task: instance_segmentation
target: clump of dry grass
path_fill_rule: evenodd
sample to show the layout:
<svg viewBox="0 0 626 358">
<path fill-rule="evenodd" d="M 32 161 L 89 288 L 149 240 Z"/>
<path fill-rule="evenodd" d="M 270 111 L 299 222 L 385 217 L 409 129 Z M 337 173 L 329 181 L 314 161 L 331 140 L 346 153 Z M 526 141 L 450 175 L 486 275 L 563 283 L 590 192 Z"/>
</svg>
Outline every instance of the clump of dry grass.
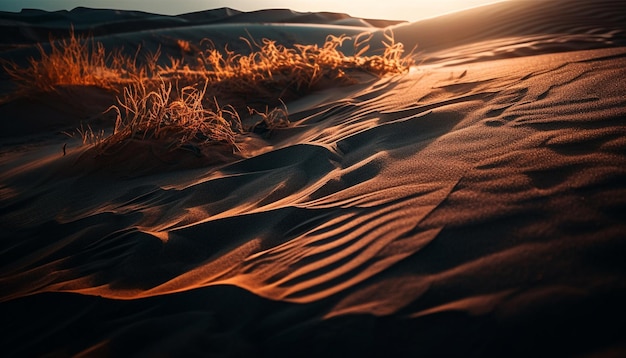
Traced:
<svg viewBox="0 0 626 358">
<path fill-rule="evenodd" d="M 347 56 L 340 49 L 350 37 L 329 35 L 323 45 L 311 45 L 297 44 L 289 48 L 265 38 L 260 43 L 242 38 L 252 50 L 246 55 L 236 53 L 226 48 L 220 52 L 208 41 L 204 41 L 208 46 L 204 51 L 183 40 L 177 42 L 183 58 L 170 57 L 170 65 L 160 65 L 161 50 L 147 54 L 143 65 L 137 67 L 138 49 L 134 58 L 123 55 L 121 51 L 107 52 L 102 44 L 91 39 L 75 35 L 72 28 L 68 39 L 50 40 L 49 52 L 39 43 L 40 60 L 31 58 L 24 68 L 8 61 L 1 64 L 22 92 L 53 91 L 63 85 L 98 86 L 121 94 L 117 103 L 109 108 L 117 113 L 113 134 L 106 138 L 87 130 L 80 131 L 84 143 L 93 143 L 105 150 L 128 139 L 145 139 L 166 140 L 171 148 L 178 148 L 190 142 L 199 143 L 220 142 L 235 146 L 235 135 L 243 130 L 238 111 L 250 107 L 250 103 L 241 103 L 242 98 L 251 98 L 266 105 L 265 113 L 252 108 L 250 113 L 258 115 L 263 119 L 250 130 L 270 133 L 274 129 L 289 124 L 283 99 L 290 99 L 315 89 L 352 82 L 350 72 L 360 71 L 379 76 L 402 73 L 413 63 L 410 56 L 405 56 L 403 45 L 395 41 L 392 31 L 385 31 L 382 54 L 367 55 L 372 34 L 363 34 L 354 38 L 355 55 Z M 229 100 L 232 104 L 221 107 L 215 98 L 217 94 Z M 186 64 L 184 58 L 196 52 L 196 64 Z M 268 105 L 277 107 L 272 111 Z"/>
<path fill-rule="evenodd" d="M 70 34 L 68 38 L 58 40 L 50 38 L 48 52 L 42 44 L 36 44 L 40 59 L 30 58 L 26 67 L 21 67 L 13 62 L 3 61 L 2 64 L 4 69 L 18 86 L 18 90 L 23 92 L 54 91 L 56 87 L 66 85 L 75 85 L 96 86 L 108 89 L 114 89 L 120 84 L 129 80 L 132 75 L 138 71 L 134 60 L 118 51 L 107 54 L 103 44 L 86 37 L 74 34 L 74 30 L 70 28 Z"/>
<path fill-rule="evenodd" d="M 143 65 L 137 66 L 138 49 L 135 57 L 124 56 L 120 51 L 107 52 L 102 44 L 84 36 L 75 35 L 72 28 L 69 37 L 61 40 L 50 39 L 49 52 L 40 44 L 36 45 L 40 55 L 40 59 L 30 58 L 27 67 L 21 67 L 12 62 L 2 62 L 4 69 L 16 83 L 24 89 L 50 91 L 61 85 L 91 85 L 109 89 L 117 89 L 131 82 L 157 82 L 161 79 L 192 82 L 202 79 L 208 82 L 211 89 L 235 93 L 267 91 L 277 98 L 287 89 L 297 92 L 313 89 L 323 82 L 341 83 L 349 78 L 347 72 L 355 70 L 364 71 L 376 75 L 397 74 L 406 71 L 412 63 L 411 56 L 405 56 L 402 43 L 396 42 L 391 31 L 385 31 L 384 49 L 382 54 L 366 56 L 372 34 L 367 32 L 354 38 L 355 55 L 347 56 L 339 49 L 350 37 L 329 35 L 323 45 L 312 44 L 296 44 L 292 47 L 287 47 L 269 39 L 262 39 L 260 44 L 255 41 L 242 38 L 250 47 L 251 53 L 247 55 L 237 54 L 226 47 L 223 51 L 217 50 L 207 39 L 208 48 L 198 53 L 196 64 L 185 64 L 183 58 L 170 57 L 170 65 L 158 65 L 161 55 L 160 50 L 147 54 Z M 178 44 L 184 54 L 192 51 L 189 41 L 178 40 Z"/>
<path fill-rule="evenodd" d="M 284 102 L 281 101 L 283 107 L 276 107 L 270 111 L 267 105 L 264 112 L 249 107 L 248 110 L 251 115 L 256 115 L 261 118 L 248 130 L 255 133 L 262 134 L 267 137 L 271 136 L 272 131 L 278 128 L 284 128 L 290 125 L 287 108 Z"/>
<path fill-rule="evenodd" d="M 187 86 L 181 88 L 175 87 L 169 82 L 162 81 L 155 90 L 150 90 L 141 82 L 132 84 L 124 89 L 122 98 L 118 98 L 118 104 L 109 108 L 118 114 L 112 135 L 101 142 L 103 151 L 128 139 L 151 139 L 168 141 L 168 147 L 173 149 L 178 148 L 188 143 L 204 144 L 214 142 L 226 143 L 236 148 L 235 140 L 236 133 L 243 131 L 239 114 L 229 105 L 221 107 L 214 98 L 214 109 L 209 109 L 204 104 L 207 82 L 203 87 Z"/>
<path fill-rule="evenodd" d="M 106 137 L 105 130 L 102 129 L 94 131 L 94 129 L 89 125 L 85 128 L 83 124 L 81 124 L 80 128 L 76 128 L 76 132 L 72 133 L 71 132 L 63 131 L 62 133 L 72 138 L 78 136 L 81 138 L 83 145 L 97 145 L 103 142 Z"/>
<path fill-rule="evenodd" d="M 171 68 L 168 74 L 176 77 L 195 76 L 200 75 L 209 79 L 214 86 L 222 91 L 227 90 L 236 93 L 263 93 L 276 98 L 284 98 L 287 93 L 301 94 L 310 90 L 340 83 L 352 83 L 348 71 L 363 71 L 378 76 L 405 72 L 413 62 L 410 56 L 404 56 L 403 44 L 396 42 L 391 31 L 387 31 L 383 34 L 387 40 L 383 42 L 384 48 L 382 54 L 367 56 L 363 55 L 370 49 L 368 43 L 373 34 L 363 34 L 356 37 L 353 43 L 358 52 L 353 56 L 347 56 L 339 49 L 345 41 L 352 40 L 347 36 L 337 36 L 329 35 L 323 45 L 312 44 L 296 44 L 292 47 L 287 47 L 269 39 L 263 39 L 260 44 L 252 40 L 241 38 L 250 45 L 251 53 L 247 55 L 238 54 L 225 48 L 224 53 L 211 46 L 199 54 L 197 69 L 187 69 Z"/>
<path fill-rule="evenodd" d="M 88 125 L 86 129 L 82 124 L 81 127 L 77 131 L 80 136 L 82 140 L 83 145 L 96 145 L 104 141 L 106 137 L 105 132 L 103 129 L 95 131 Z"/>
</svg>

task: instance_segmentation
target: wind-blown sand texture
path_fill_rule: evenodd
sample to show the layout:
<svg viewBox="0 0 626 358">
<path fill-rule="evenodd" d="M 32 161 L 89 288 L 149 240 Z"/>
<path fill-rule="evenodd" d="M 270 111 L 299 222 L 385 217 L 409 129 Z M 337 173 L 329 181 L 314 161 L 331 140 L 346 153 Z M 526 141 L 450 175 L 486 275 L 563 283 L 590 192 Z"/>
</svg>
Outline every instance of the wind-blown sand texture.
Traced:
<svg viewBox="0 0 626 358">
<path fill-rule="evenodd" d="M 96 89 L 73 89 L 78 102 L 61 108 L 52 98 L 35 101 L 12 101 L 1 106 L 0 189 L 0 314 L 3 324 L 0 346 L 3 356 L 330 356 L 378 357 L 383 356 L 560 356 L 625 356 L 626 348 L 626 12 L 621 1 L 508 1 L 423 21 L 392 26 L 397 39 L 410 48 L 418 44 L 418 65 L 407 74 L 314 93 L 287 104 L 292 126 L 275 130 L 269 138 L 246 136 L 246 157 L 219 159 L 188 169 L 194 153 L 164 153 L 131 147 L 107 158 L 95 158 L 76 140 L 59 133 L 78 126 L 86 108 L 105 106 L 110 98 Z M 306 25 L 262 24 L 285 20 L 286 11 L 264 11 L 254 15 L 227 9 L 172 17 L 80 9 L 71 12 L 2 14 L 4 58 L 16 61 L 33 53 L 32 44 L 64 17 L 64 24 L 102 18 L 93 34 L 107 44 L 153 46 L 178 37 L 193 42 L 210 35 L 218 44 L 237 40 L 245 26 L 252 35 L 301 42 L 320 41 L 329 33 L 383 32 L 370 23 L 336 14 L 293 14 Z M 13 87 L 3 74 L 4 93 Z"/>
</svg>

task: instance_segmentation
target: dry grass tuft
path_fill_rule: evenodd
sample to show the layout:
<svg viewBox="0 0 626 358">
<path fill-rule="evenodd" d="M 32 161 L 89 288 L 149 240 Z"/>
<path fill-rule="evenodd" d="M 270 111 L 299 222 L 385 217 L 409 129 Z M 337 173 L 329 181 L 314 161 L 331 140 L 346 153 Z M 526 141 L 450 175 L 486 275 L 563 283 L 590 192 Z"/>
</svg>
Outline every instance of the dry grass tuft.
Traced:
<svg viewBox="0 0 626 358">
<path fill-rule="evenodd" d="M 92 85 L 110 89 L 117 89 L 131 82 L 181 81 L 191 83 L 200 79 L 208 82 L 210 88 L 229 91 L 233 93 L 267 91 L 277 98 L 282 98 L 280 90 L 289 89 L 296 92 L 313 89 L 323 82 L 341 83 L 349 78 L 347 72 L 355 70 L 367 72 L 378 76 L 402 73 L 413 63 L 410 56 L 404 56 L 403 44 L 395 42 L 392 31 L 385 31 L 384 52 L 379 55 L 366 56 L 372 34 L 367 32 L 354 38 L 355 56 L 347 56 L 339 49 L 350 37 L 329 35 L 322 46 L 297 44 L 290 48 L 268 39 L 262 39 L 260 44 L 255 41 L 242 38 L 250 47 L 251 51 L 249 55 L 238 54 L 226 48 L 222 51 L 216 49 L 208 39 L 202 42 L 208 45 L 207 49 L 198 53 L 197 64 L 185 64 L 183 58 L 169 57 L 170 65 L 159 65 L 161 54 L 160 50 L 145 55 L 144 66 L 136 65 L 140 49 L 133 58 L 123 55 L 120 50 L 107 53 L 102 43 L 75 34 L 72 28 L 68 39 L 56 40 L 51 38 L 48 52 L 41 43 L 37 45 L 41 59 L 30 58 L 28 66 L 23 68 L 12 62 L 2 62 L 4 69 L 16 83 L 25 89 L 51 91 L 61 85 Z M 187 40 L 177 40 L 182 53 L 190 53 L 192 46 Z"/>
<path fill-rule="evenodd" d="M 109 108 L 117 113 L 113 134 L 101 142 L 103 151 L 122 142 L 127 139 L 150 139 L 167 141 L 170 148 L 175 149 L 189 143 L 204 144 L 215 142 L 226 143 L 236 148 L 235 139 L 236 134 L 242 130 L 241 121 L 237 112 L 229 106 L 220 107 L 216 99 L 214 99 L 214 109 L 209 109 L 203 104 L 207 86 L 207 82 L 199 90 L 196 86 L 173 87 L 171 82 L 162 81 L 159 87 L 154 90 L 150 90 L 141 82 L 133 84 L 125 88 L 122 97 L 118 99 L 118 104 Z"/>
<path fill-rule="evenodd" d="M 383 54 L 368 56 L 363 55 L 370 49 L 368 43 L 373 34 L 361 34 L 354 39 L 354 45 L 358 52 L 353 56 L 347 56 L 339 49 L 350 37 L 329 35 L 323 45 L 311 45 L 295 44 L 293 48 L 286 47 L 268 39 L 263 39 L 260 44 L 252 40 L 242 38 L 250 47 L 251 51 L 250 55 L 241 55 L 227 49 L 222 52 L 214 48 L 209 41 L 205 41 L 211 46 L 200 54 L 197 68 L 193 70 L 180 70 L 170 71 L 169 74 L 177 77 L 196 76 L 200 75 L 209 79 L 213 85 L 221 91 L 226 90 L 239 94 L 262 93 L 275 98 L 284 98 L 289 94 L 300 95 L 309 91 L 338 84 L 353 83 L 348 72 L 355 71 L 364 71 L 377 76 L 404 73 L 413 63 L 409 56 L 404 56 L 403 44 L 395 42 L 392 31 L 386 31 Z"/>
<path fill-rule="evenodd" d="M 83 145 L 97 145 L 103 142 L 106 137 L 104 130 L 94 131 L 92 127 L 89 124 L 86 129 L 82 123 L 81 127 L 77 129 L 75 133 L 71 133 L 66 131 L 61 132 L 69 137 L 74 138 L 77 134 L 81 138 Z"/>
<path fill-rule="evenodd" d="M 267 137 L 269 137 L 274 129 L 288 127 L 290 124 L 286 105 L 281 101 L 283 107 L 276 107 L 270 111 L 268 106 L 266 106 L 265 111 L 261 112 L 253 108 L 248 108 L 249 114 L 259 116 L 260 119 L 248 130 L 255 133 L 262 134 Z"/>
<path fill-rule="evenodd" d="M 23 68 L 12 62 L 2 61 L 4 69 L 18 86 L 19 91 L 27 93 L 42 91 L 54 91 L 56 87 L 66 85 L 75 85 L 96 86 L 108 89 L 115 89 L 122 83 L 127 82 L 133 73 L 138 72 L 133 59 L 123 55 L 118 51 L 108 54 L 101 43 L 85 37 L 73 34 L 75 30 L 71 29 L 69 38 L 58 40 L 50 38 L 49 48 L 47 52 L 42 44 L 36 44 L 40 55 L 40 59 L 30 58 L 27 67 Z"/>
<path fill-rule="evenodd" d="M 323 45 L 297 44 L 289 48 L 266 38 L 259 42 L 242 38 L 250 47 L 252 53 L 245 55 L 236 53 L 226 48 L 221 52 L 208 40 L 201 42 L 207 47 L 204 51 L 183 40 L 177 40 L 182 58 L 169 57 L 169 65 L 160 64 L 161 50 L 144 55 L 143 65 L 137 66 L 140 49 L 131 58 L 118 51 L 107 53 L 102 44 L 91 39 L 75 35 L 72 28 L 69 38 L 61 40 L 50 39 L 49 52 L 39 43 L 40 59 L 31 58 L 27 66 L 23 68 L 11 62 L 2 63 L 5 70 L 16 83 L 22 93 L 54 91 L 65 85 L 96 86 L 121 94 L 117 103 L 108 109 L 118 113 L 113 133 L 108 139 L 88 129 L 79 130 L 84 142 L 97 145 L 104 151 L 128 139 L 150 139 L 167 141 L 170 148 L 179 148 L 189 143 L 203 144 L 215 142 L 226 143 L 236 148 L 234 137 L 243 130 L 238 111 L 251 107 L 250 103 L 241 103 L 243 98 L 265 104 L 265 113 L 251 108 L 250 113 L 260 116 L 262 120 L 250 129 L 254 132 L 268 134 L 274 129 L 289 124 L 283 99 L 291 99 L 316 89 L 353 82 L 350 74 L 358 70 L 377 76 L 404 73 L 413 63 L 410 56 L 405 56 L 403 45 L 395 41 L 392 31 L 385 31 L 384 49 L 381 54 L 367 56 L 372 34 L 363 34 L 354 38 L 329 35 Z M 347 56 L 340 49 L 346 41 L 354 40 L 355 55 Z M 232 101 L 230 105 L 221 107 L 216 98 L 217 94 Z M 186 64 L 184 60 L 195 53 L 195 64 Z M 268 105 L 277 107 L 271 111 Z"/>
</svg>

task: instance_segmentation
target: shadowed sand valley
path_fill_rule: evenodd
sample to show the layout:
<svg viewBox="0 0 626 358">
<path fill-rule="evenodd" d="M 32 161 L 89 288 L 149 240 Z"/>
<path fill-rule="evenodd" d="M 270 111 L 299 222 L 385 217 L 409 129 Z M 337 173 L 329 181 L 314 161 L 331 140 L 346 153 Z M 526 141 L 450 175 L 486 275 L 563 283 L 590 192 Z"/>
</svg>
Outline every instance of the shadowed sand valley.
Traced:
<svg viewBox="0 0 626 358">
<path fill-rule="evenodd" d="M 29 11 L 18 14 L 0 13 L 2 59 L 23 65 L 52 30 L 74 24 L 77 33 L 90 33 L 106 47 L 145 48 L 180 56 L 180 39 L 195 44 L 210 36 L 217 49 L 228 43 L 241 43 L 240 37 L 269 38 L 285 44 L 323 43 L 328 34 L 353 36 L 371 32 L 369 53 L 380 53 L 385 34 L 391 31 L 417 63 L 405 72 L 389 75 L 356 74 L 353 82 L 320 88 L 284 101 L 290 124 L 234 136 L 235 151 L 222 143 L 207 147 L 184 146 L 170 151 L 159 141 L 130 140 L 118 150 L 98 154 L 78 136 L 62 134 L 87 124 L 111 133 L 113 114 L 97 115 L 115 103 L 116 95 L 96 86 L 67 86 L 33 99 L 6 97 L 0 106 L 0 314 L 6 323 L 0 342 L 4 356 L 325 356 L 618 357 L 626 354 L 626 133 L 626 14 L 620 1 L 554 1 L 509 1 L 413 23 L 390 23 L 329 13 L 305 14 L 279 10 L 245 13 L 226 8 L 176 17 L 87 9 L 56 13 Z M 7 97 L 16 89 L 9 75 L 2 73 L 0 88 Z M 243 126 L 259 121 L 259 111 L 240 115 Z"/>
</svg>

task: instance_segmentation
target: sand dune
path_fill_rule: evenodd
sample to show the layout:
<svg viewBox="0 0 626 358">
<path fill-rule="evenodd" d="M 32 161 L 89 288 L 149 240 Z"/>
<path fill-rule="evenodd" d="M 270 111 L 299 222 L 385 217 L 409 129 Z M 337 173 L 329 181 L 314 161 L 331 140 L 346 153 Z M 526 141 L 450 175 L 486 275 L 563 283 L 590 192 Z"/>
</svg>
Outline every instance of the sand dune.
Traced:
<svg viewBox="0 0 626 358">
<path fill-rule="evenodd" d="M 354 18 L 346 14 L 327 12 L 298 12 L 287 9 L 278 9 L 244 12 L 228 8 L 223 8 L 171 16 L 160 15 L 136 11 L 124 11 L 78 7 L 70 11 L 65 11 L 48 12 L 34 9 L 24 10 L 20 13 L 0 12 L 0 44 L 21 44 L 47 41 L 50 35 L 57 37 L 67 36 L 67 30 L 71 25 L 80 34 L 90 34 L 94 36 L 110 36 L 116 34 L 170 28 L 182 28 L 194 26 L 237 24 L 236 25 L 261 23 L 270 24 L 320 24 L 365 27 L 381 28 L 400 23 L 399 21 Z"/>
<path fill-rule="evenodd" d="M 275 130 L 270 137 L 240 137 L 241 154 L 215 149 L 215 155 L 201 162 L 189 151 L 166 152 L 148 144 L 130 143 L 125 151 L 96 158 L 76 140 L 57 134 L 85 111 L 51 113 L 59 123 L 46 125 L 48 108 L 40 103 L 12 103 L 1 108 L 4 127 L 0 150 L 0 264 L 0 311 L 6 326 L 0 345 L 7 356 L 417 356 L 575 356 L 614 357 L 626 354 L 625 326 L 626 273 L 624 235 L 626 231 L 626 79 L 625 13 L 618 1 L 511 1 L 414 23 L 394 26 L 395 37 L 409 47 L 416 44 L 424 61 L 406 74 L 318 92 L 287 103 L 292 126 Z M 95 91 L 82 93 L 84 103 L 105 103 Z M 304 38 L 322 33 L 319 26 L 300 26 Z M 146 39 L 142 33 L 110 37 L 110 41 Z M 285 18 L 286 12 L 261 12 L 268 22 Z M 203 13 L 175 17 L 202 22 Z M 218 16 L 246 16 L 221 9 Z M 196 36 L 181 28 L 175 36 Z M 136 15 L 119 13 L 120 19 Z"/>
<path fill-rule="evenodd" d="M 394 31 L 398 39 L 408 46 L 418 45 L 427 62 L 452 60 L 456 63 L 463 61 L 481 61 L 489 59 L 506 58 L 558 52 L 582 48 L 590 49 L 617 46 L 624 46 L 626 37 L 624 25 L 626 19 L 620 3 L 612 0 L 602 0 L 594 2 L 578 1 L 530 1 L 521 0 L 503 2 L 418 22 L 394 26 Z"/>
</svg>

